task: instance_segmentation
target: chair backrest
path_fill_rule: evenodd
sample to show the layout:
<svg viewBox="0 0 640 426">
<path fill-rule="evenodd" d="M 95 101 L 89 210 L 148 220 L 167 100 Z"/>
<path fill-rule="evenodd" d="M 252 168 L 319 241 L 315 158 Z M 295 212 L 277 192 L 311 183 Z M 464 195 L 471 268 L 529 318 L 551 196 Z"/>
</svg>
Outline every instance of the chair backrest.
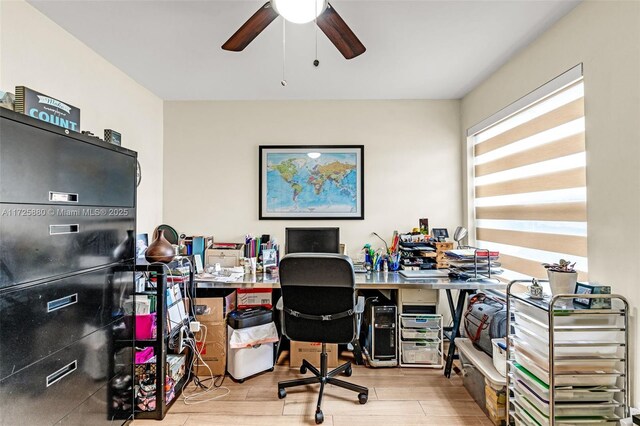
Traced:
<svg viewBox="0 0 640 426">
<path fill-rule="evenodd" d="M 308 319 L 286 312 L 290 310 L 311 316 L 323 316 L 347 312 L 355 308 L 355 279 L 352 262 L 349 257 L 340 254 L 318 253 L 295 253 L 284 256 L 280 261 L 279 274 L 284 309 L 282 315 L 282 333 L 292 340 L 308 342 L 349 343 L 355 338 L 356 318 L 355 313 L 336 319 L 328 320 Z"/>
</svg>

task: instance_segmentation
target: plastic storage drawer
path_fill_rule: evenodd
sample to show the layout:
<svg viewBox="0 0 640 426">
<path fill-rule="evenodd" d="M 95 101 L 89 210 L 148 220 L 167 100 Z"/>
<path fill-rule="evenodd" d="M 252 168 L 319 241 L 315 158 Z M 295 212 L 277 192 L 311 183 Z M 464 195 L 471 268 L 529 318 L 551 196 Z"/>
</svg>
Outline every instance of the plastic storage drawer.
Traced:
<svg viewBox="0 0 640 426">
<path fill-rule="evenodd" d="M 424 340 L 436 340 L 436 341 L 440 339 L 440 329 L 401 329 L 401 335 L 402 339 L 407 339 L 407 340 L 411 339 Z"/>
<path fill-rule="evenodd" d="M 402 342 L 402 362 L 412 364 L 438 364 L 440 361 L 439 342 L 410 342 Z"/>
<path fill-rule="evenodd" d="M 407 317 L 403 316 L 401 319 L 401 324 L 403 328 L 419 328 L 423 329 L 425 328 L 438 329 L 440 326 L 440 317 L 436 316 L 419 316 Z"/>
<path fill-rule="evenodd" d="M 611 389 L 604 389 L 598 386 L 580 387 L 565 389 L 556 389 L 555 394 L 555 398 L 556 402 L 612 402 L 616 391 Z M 525 369 L 521 365 L 515 364 L 516 368 L 514 371 L 514 379 L 524 384 L 542 399 L 548 401 L 550 397 L 549 394 L 549 387 L 536 377 Z"/>
</svg>

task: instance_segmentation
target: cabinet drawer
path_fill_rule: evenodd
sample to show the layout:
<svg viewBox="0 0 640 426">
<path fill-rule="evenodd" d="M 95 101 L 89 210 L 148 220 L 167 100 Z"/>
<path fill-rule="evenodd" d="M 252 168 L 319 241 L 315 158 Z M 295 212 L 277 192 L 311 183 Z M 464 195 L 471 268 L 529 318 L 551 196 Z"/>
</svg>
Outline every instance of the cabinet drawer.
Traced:
<svg viewBox="0 0 640 426">
<path fill-rule="evenodd" d="M 132 387 L 131 383 L 127 384 L 121 376 L 113 379 L 81 404 L 70 413 L 57 423 L 58 425 L 75 426 L 84 426 L 88 425 L 95 426 L 119 425 L 123 424 L 125 420 L 133 419 L 133 398 L 131 389 L 123 390 L 122 388 L 127 385 Z M 131 379 L 131 375 L 129 375 L 129 382 Z"/>
<path fill-rule="evenodd" d="M 2 315 L 0 326 L 0 377 L 1 379 L 109 324 L 117 328 L 121 335 L 132 335 L 126 329 L 122 304 L 133 292 L 133 273 L 130 266 L 120 265 L 16 290 L 3 292 L 0 296 L 0 311 Z"/>
<path fill-rule="evenodd" d="M 118 152 L 108 147 L 102 147 L 35 127 L 2 118 L 0 128 L 0 201 L 6 203 L 48 204 L 135 207 L 135 184 L 136 160 L 134 156 Z"/>
<path fill-rule="evenodd" d="M 110 264 L 134 257 L 135 235 L 135 209 L 66 207 L 39 205 L 0 204 L 0 234 L 2 238 L 0 245 L 0 288 Z"/>
<path fill-rule="evenodd" d="M 107 331 L 98 331 L 15 374 L 0 381 L 0 425 L 51 425 L 61 419 L 108 382 L 109 378 L 109 337 Z"/>
<path fill-rule="evenodd" d="M 438 303 L 439 290 L 425 289 L 400 289 L 399 292 L 400 299 L 402 304 L 434 304 L 434 305 Z"/>
</svg>

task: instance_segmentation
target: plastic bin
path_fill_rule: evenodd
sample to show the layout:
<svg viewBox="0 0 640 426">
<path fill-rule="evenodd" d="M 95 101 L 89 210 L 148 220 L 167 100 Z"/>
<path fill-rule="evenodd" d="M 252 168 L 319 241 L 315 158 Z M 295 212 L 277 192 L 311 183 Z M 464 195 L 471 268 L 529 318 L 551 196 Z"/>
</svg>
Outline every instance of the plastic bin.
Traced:
<svg viewBox="0 0 640 426">
<path fill-rule="evenodd" d="M 412 364 L 439 364 L 441 359 L 439 350 L 440 344 L 439 342 L 428 342 L 430 341 L 414 342 L 410 341 L 408 342 L 402 342 L 402 359 L 403 363 Z"/>
<path fill-rule="evenodd" d="M 157 333 L 156 312 L 151 314 L 139 314 L 135 315 L 135 335 L 137 340 L 141 340 L 156 339 Z"/>
<path fill-rule="evenodd" d="M 555 416 L 560 417 L 584 417 L 613 416 L 616 408 L 609 403 L 557 403 L 555 405 Z M 521 382 L 515 381 L 515 387 L 527 400 L 531 404 L 541 413 L 548 418 L 549 414 L 549 401 L 542 399 L 529 388 Z"/>
<path fill-rule="evenodd" d="M 616 391 L 596 386 L 591 387 L 580 387 L 565 389 L 556 389 L 555 394 L 556 402 L 613 402 Z M 541 400 L 549 401 L 550 396 L 549 387 L 519 364 L 515 364 L 514 379 L 523 383 L 538 396 Z"/>
<path fill-rule="evenodd" d="M 598 376 L 591 375 L 587 376 L 585 375 L 578 374 L 574 375 L 559 375 L 555 377 L 555 386 L 615 386 L 618 376 L 596 375 Z M 541 368 L 533 361 L 521 352 L 519 351 L 515 351 L 515 361 L 548 386 L 549 382 L 549 372 Z M 612 373 L 616 371 L 603 371 L 603 373 Z"/>
<path fill-rule="evenodd" d="M 616 367 L 621 363 L 615 359 L 602 359 L 598 360 L 590 359 L 569 359 L 564 361 L 555 359 L 556 371 L 566 371 L 587 372 L 603 370 L 604 371 L 615 371 Z M 521 352 L 530 359 L 536 363 L 543 370 L 548 371 L 548 366 L 549 358 L 536 350 L 536 347 L 522 340 L 516 338 L 513 341 L 516 350 Z"/>
<path fill-rule="evenodd" d="M 500 374 L 504 377 L 506 377 L 507 371 L 506 350 L 499 346 L 499 342 L 506 346 L 506 338 L 496 338 L 491 340 L 493 349 L 492 354 L 493 365 Z"/>
<path fill-rule="evenodd" d="M 440 340 L 440 329 L 401 329 L 401 335 L 402 339 L 407 339 L 430 340 Z"/>
<path fill-rule="evenodd" d="M 440 318 L 432 316 L 420 316 L 410 317 L 404 316 L 401 318 L 402 328 L 418 328 L 425 329 L 423 328 L 440 329 Z"/>
<path fill-rule="evenodd" d="M 618 325 L 622 326 L 624 322 L 623 316 L 603 315 L 596 314 L 590 315 L 582 313 L 579 315 L 569 315 L 570 311 L 563 311 L 555 308 L 554 323 L 558 326 L 609 326 Z M 548 312 L 542 309 L 534 307 L 513 297 L 513 303 L 512 307 L 513 311 L 524 314 L 548 326 Z"/>
<path fill-rule="evenodd" d="M 578 330 L 564 331 L 556 329 L 554 339 L 556 343 L 569 343 L 578 341 L 594 343 L 609 343 L 624 342 L 624 331 L 612 331 L 610 330 L 596 331 L 591 330 L 582 332 Z M 530 331 L 532 334 L 537 335 L 539 339 L 548 345 L 549 326 L 546 322 L 542 322 L 521 312 L 514 312 L 515 324 Z M 591 327 L 588 325 L 574 325 L 574 327 Z"/>
<path fill-rule="evenodd" d="M 529 401 L 527 397 L 522 395 L 514 391 L 515 403 L 521 407 L 520 413 L 524 412 L 525 416 L 527 415 L 539 425 L 545 426 L 550 425 L 549 418 L 542 413 Z M 596 416 L 588 418 L 572 417 L 564 417 L 562 420 L 562 425 L 573 425 L 577 426 L 588 425 L 617 425 L 617 421 L 605 421 L 602 417 Z"/>
<path fill-rule="evenodd" d="M 595 355 L 613 355 L 622 349 L 620 346 L 599 346 L 594 344 L 593 346 L 572 346 L 560 347 L 556 346 L 554 353 L 557 356 L 572 356 Z M 531 343 L 542 356 L 548 359 L 549 353 L 548 331 L 544 331 L 544 335 L 540 336 L 527 328 L 517 324 L 513 324 L 516 336 L 520 339 Z M 566 337 L 571 335 L 571 333 L 556 333 L 556 338 L 563 334 Z"/>
</svg>

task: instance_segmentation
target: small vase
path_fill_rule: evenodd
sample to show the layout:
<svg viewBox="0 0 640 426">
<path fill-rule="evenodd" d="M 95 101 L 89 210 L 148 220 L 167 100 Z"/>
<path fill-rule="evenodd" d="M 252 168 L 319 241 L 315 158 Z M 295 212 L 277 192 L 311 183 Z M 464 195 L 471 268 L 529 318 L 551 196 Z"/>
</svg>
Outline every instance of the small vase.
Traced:
<svg viewBox="0 0 640 426">
<path fill-rule="evenodd" d="M 577 272 L 562 272 L 547 270 L 549 280 L 549 284 L 552 296 L 558 294 L 574 294 L 577 280 Z"/>
<path fill-rule="evenodd" d="M 145 253 L 145 257 L 147 261 L 151 263 L 154 262 L 169 263 L 174 259 L 175 253 L 174 249 L 170 242 L 164 237 L 164 230 L 162 229 L 158 232 L 158 236 L 148 247 Z"/>
</svg>

